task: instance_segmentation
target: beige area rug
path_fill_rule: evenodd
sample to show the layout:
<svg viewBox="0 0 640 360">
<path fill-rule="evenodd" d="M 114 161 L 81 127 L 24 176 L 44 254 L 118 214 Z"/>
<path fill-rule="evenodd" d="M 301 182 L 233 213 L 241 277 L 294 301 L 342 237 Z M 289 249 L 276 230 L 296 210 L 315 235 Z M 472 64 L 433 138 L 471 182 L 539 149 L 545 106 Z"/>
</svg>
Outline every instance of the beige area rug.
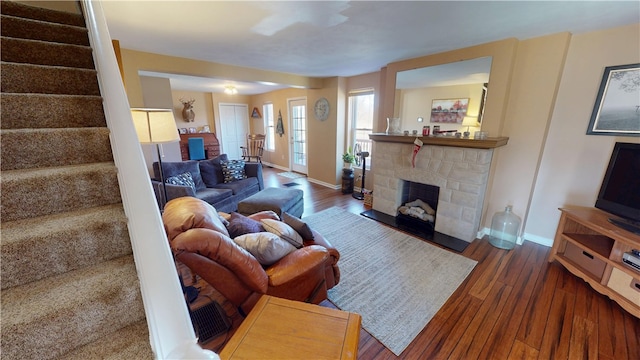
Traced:
<svg viewBox="0 0 640 360">
<path fill-rule="evenodd" d="M 281 173 L 276 174 L 290 179 L 295 179 L 302 178 L 306 177 L 306 175 L 294 172 L 283 172 Z"/>
<path fill-rule="evenodd" d="M 304 218 L 311 228 L 323 234 L 341 253 L 339 264 L 341 275 L 340 283 L 329 291 L 329 299 L 342 310 L 358 313 L 362 316 L 362 325 L 367 331 L 395 354 L 399 356 L 422 330 L 473 269 L 478 262 L 434 246 L 367 218 L 334 207 Z"/>
</svg>

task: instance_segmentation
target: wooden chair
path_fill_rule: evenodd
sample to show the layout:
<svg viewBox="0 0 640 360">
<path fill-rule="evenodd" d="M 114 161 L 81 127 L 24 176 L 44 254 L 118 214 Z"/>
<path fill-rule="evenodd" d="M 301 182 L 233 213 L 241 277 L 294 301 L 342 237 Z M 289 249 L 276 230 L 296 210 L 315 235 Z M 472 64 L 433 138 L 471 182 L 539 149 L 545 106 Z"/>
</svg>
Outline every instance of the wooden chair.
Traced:
<svg viewBox="0 0 640 360">
<path fill-rule="evenodd" d="M 261 134 L 248 134 L 247 137 L 247 146 L 241 146 L 242 152 L 242 159 L 246 161 L 251 161 L 254 157 L 257 162 L 261 163 L 261 158 L 263 154 L 263 148 L 265 139 L 265 135 Z"/>
</svg>

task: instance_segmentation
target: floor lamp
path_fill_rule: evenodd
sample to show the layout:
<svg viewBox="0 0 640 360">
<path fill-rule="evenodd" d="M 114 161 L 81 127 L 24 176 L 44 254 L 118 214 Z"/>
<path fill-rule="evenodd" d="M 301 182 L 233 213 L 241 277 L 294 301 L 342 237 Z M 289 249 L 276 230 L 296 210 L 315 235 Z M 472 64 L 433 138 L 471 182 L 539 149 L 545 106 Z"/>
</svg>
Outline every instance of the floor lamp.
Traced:
<svg viewBox="0 0 640 360">
<path fill-rule="evenodd" d="M 167 193 L 162 164 L 162 155 L 160 149 L 160 145 L 164 143 L 171 143 L 181 141 L 179 136 L 172 109 L 131 108 L 131 111 L 134 124 L 139 140 L 141 144 L 155 144 L 157 152 L 160 178 L 163 189 L 163 200 L 160 202 L 162 210 L 167 201 Z"/>
</svg>

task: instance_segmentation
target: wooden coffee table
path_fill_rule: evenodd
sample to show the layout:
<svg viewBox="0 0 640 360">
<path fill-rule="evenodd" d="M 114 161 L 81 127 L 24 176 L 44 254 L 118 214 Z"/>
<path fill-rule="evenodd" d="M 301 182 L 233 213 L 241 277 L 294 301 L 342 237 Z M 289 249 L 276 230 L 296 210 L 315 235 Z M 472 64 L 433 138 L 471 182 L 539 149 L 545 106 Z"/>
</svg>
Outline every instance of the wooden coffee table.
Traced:
<svg viewBox="0 0 640 360">
<path fill-rule="evenodd" d="M 282 299 L 264 295 L 258 302 L 219 355 L 223 359 L 356 359 L 357 357 L 361 319 L 360 315 L 310 304 Z"/>
</svg>

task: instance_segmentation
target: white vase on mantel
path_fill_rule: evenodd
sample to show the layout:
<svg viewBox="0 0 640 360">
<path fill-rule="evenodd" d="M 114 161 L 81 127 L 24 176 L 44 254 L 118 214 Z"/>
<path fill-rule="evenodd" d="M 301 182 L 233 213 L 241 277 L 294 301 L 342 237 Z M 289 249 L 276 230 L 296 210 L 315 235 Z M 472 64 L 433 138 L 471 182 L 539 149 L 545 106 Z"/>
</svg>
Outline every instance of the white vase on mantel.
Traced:
<svg viewBox="0 0 640 360">
<path fill-rule="evenodd" d="M 400 126 L 401 120 L 400 118 L 387 118 L 387 123 L 386 134 L 393 135 L 401 134 Z"/>
</svg>

